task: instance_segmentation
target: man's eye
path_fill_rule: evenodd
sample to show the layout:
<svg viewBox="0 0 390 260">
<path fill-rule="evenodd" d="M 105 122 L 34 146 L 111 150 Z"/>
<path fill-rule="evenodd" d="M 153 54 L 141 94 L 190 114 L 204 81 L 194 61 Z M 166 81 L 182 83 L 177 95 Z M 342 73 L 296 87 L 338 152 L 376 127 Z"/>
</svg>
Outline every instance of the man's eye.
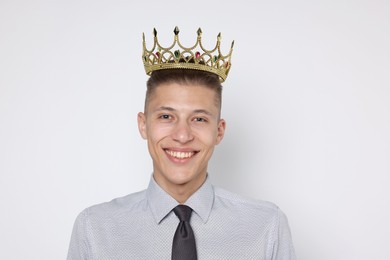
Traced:
<svg viewBox="0 0 390 260">
<path fill-rule="evenodd" d="M 199 122 L 204 122 L 208 121 L 204 118 L 198 117 L 194 119 L 194 121 Z"/>
<path fill-rule="evenodd" d="M 172 117 L 169 115 L 161 115 L 160 118 L 163 119 L 169 119 Z"/>
</svg>

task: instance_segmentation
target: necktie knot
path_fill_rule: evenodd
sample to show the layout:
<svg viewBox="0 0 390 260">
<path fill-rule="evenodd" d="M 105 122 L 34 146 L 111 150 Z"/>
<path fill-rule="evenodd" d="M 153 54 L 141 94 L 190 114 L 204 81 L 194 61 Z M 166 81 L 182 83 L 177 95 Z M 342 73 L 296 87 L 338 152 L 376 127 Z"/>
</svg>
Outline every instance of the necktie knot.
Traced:
<svg viewBox="0 0 390 260">
<path fill-rule="evenodd" d="M 176 215 L 179 219 L 181 221 L 189 222 L 191 217 L 192 212 L 192 208 L 188 207 L 190 206 L 182 205 L 177 205 L 173 210 Z"/>
</svg>

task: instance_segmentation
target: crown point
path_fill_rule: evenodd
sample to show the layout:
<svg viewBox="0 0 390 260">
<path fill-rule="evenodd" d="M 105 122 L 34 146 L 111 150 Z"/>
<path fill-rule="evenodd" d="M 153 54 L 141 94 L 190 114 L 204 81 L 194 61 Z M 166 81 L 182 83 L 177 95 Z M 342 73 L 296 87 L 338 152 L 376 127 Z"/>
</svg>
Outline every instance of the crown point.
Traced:
<svg viewBox="0 0 390 260">
<path fill-rule="evenodd" d="M 219 41 L 221 38 L 221 33 L 219 33 L 217 37 Z"/>
<path fill-rule="evenodd" d="M 157 37 L 157 31 L 154 27 L 153 31 L 154 37 Z"/>
<path fill-rule="evenodd" d="M 176 26 L 174 30 L 174 34 L 177 35 L 178 35 L 180 31 L 178 27 Z"/>
<path fill-rule="evenodd" d="M 199 27 L 197 31 L 198 36 L 201 36 L 202 35 L 202 31 L 200 27 Z"/>
<path fill-rule="evenodd" d="M 143 42 L 145 42 L 145 34 L 143 32 L 142 36 L 143 38 Z"/>
<path fill-rule="evenodd" d="M 234 43 L 235 43 L 233 39 L 231 46 L 232 49 L 234 47 Z"/>
</svg>

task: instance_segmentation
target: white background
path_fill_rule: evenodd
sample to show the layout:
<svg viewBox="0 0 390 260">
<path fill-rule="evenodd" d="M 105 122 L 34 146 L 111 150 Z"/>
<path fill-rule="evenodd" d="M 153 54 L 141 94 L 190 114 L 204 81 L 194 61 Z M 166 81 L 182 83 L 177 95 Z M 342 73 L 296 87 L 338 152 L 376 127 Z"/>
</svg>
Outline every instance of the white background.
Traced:
<svg viewBox="0 0 390 260">
<path fill-rule="evenodd" d="M 44 1 L 0 0 L 0 259 L 65 259 L 74 218 L 85 207 L 144 189 L 148 183 L 152 169 L 145 142 L 140 138 L 136 124 L 136 113 L 142 110 L 146 78 L 141 59 L 142 31 L 151 45 L 153 27 L 157 28 L 162 44 L 171 44 L 174 26 L 179 25 L 183 44 L 190 45 L 195 41 L 197 27 L 202 27 L 204 43 L 212 48 L 218 32 L 222 31 L 222 49 L 228 51 L 232 39 L 236 41 L 232 62 L 232 69 L 224 89 L 223 117 L 229 122 L 225 139 L 217 148 L 209 170 L 212 179 L 215 184 L 244 195 L 277 203 L 288 216 L 298 260 L 390 260 L 390 89 L 390 3 L 385 0 L 347 1 L 334 0 L 312 1 L 189 1 Z"/>
</svg>

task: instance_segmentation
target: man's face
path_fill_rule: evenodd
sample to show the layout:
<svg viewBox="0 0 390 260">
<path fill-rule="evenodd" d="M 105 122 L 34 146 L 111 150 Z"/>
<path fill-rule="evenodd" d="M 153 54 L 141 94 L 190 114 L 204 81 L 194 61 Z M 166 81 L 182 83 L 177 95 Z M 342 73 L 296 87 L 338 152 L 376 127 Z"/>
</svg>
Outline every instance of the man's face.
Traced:
<svg viewBox="0 0 390 260">
<path fill-rule="evenodd" d="M 175 83 L 159 85 L 148 102 L 145 114 L 140 112 L 138 115 L 138 124 L 140 132 L 143 138 L 147 140 L 149 151 L 153 160 L 154 174 L 154 178 L 161 187 L 167 191 L 181 187 L 195 190 L 202 184 L 205 179 L 209 160 L 211 158 L 215 145 L 219 143 L 223 138 L 225 127 L 225 121 L 219 118 L 220 114 L 220 110 L 215 101 L 215 92 L 211 89 L 203 86 L 193 85 L 182 85 Z"/>
</svg>

